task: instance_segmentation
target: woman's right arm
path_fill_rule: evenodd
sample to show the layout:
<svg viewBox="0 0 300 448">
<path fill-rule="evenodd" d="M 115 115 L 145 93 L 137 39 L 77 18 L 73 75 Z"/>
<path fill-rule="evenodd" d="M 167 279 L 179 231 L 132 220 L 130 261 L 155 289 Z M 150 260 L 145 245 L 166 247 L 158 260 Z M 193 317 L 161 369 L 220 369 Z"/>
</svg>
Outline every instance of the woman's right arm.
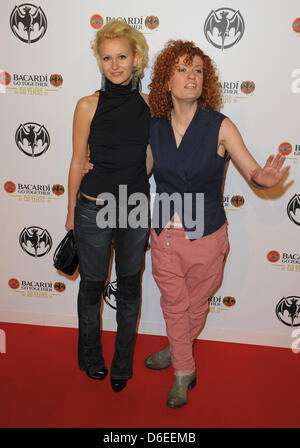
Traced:
<svg viewBox="0 0 300 448">
<path fill-rule="evenodd" d="M 78 101 L 75 109 L 73 121 L 73 154 L 69 170 L 68 185 L 68 212 L 65 227 L 67 231 L 68 231 L 74 228 L 74 213 L 78 191 L 81 183 L 83 166 L 86 162 L 88 151 L 88 140 L 90 129 L 90 125 L 92 117 L 91 97 L 84 97 Z"/>
</svg>

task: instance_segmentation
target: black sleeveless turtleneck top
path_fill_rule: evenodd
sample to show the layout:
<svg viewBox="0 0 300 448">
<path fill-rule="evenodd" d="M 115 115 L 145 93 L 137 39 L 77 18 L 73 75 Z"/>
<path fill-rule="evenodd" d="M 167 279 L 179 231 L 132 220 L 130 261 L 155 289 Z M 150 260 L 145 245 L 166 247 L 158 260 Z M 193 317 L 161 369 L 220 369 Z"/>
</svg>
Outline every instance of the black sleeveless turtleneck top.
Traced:
<svg viewBox="0 0 300 448">
<path fill-rule="evenodd" d="M 116 85 L 106 79 L 105 91 L 99 92 L 99 98 L 95 114 L 91 123 L 88 142 L 90 149 L 90 160 L 94 167 L 83 177 L 80 187 L 82 193 L 95 198 L 100 194 L 106 192 L 113 193 L 118 200 L 119 185 L 127 185 L 127 195 L 137 192 L 148 194 L 148 180 L 146 170 L 146 150 L 149 140 L 150 110 L 140 94 L 138 87 L 132 91 L 131 83 L 125 86 Z"/>
</svg>

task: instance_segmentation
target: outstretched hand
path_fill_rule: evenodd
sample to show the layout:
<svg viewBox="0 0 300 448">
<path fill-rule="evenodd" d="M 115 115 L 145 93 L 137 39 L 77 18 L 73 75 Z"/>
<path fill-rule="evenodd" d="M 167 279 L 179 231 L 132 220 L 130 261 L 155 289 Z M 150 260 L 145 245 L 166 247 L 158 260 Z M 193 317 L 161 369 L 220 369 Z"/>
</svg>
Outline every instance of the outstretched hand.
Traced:
<svg viewBox="0 0 300 448">
<path fill-rule="evenodd" d="M 277 156 L 271 155 L 269 156 L 265 165 L 263 169 L 258 169 L 254 170 L 250 173 L 254 186 L 266 188 L 270 188 L 276 186 L 288 172 L 290 168 L 290 166 L 283 168 L 282 167 L 285 161 L 285 156 L 281 155 L 282 154 L 277 154 Z"/>
</svg>

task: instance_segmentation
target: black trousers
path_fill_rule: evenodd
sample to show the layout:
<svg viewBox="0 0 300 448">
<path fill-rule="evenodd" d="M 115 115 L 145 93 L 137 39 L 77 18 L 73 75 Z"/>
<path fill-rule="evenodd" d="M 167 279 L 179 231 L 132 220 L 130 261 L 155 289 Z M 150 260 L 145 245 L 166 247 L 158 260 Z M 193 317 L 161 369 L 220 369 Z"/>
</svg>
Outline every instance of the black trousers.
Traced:
<svg viewBox="0 0 300 448">
<path fill-rule="evenodd" d="M 74 228 L 79 258 L 79 264 L 80 282 L 78 298 L 78 323 L 79 327 L 78 348 L 78 361 L 80 369 L 85 370 L 95 371 L 105 367 L 105 361 L 102 354 L 102 348 L 100 335 L 101 319 L 100 313 L 101 299 L 108 273 L 111 254 L 112 240 L 114 244 L 115 260 L 119 292 L 118 296 L 116 317 L 117 323 L 117 331 L 115 343 L 115 350 L 110 373 L 111 377 L 115 379 L 129 379 L 132 375 L 133 354 L 137 321 L 140 307 L 141 273 L 144 262 L 145 248 L 148 236 L 148 228 L 99 228 L 96 221 L 97 215 L 101 207 L 94 202 L 80 195 L 75 208 L 75 221 Z"/>
</svg>

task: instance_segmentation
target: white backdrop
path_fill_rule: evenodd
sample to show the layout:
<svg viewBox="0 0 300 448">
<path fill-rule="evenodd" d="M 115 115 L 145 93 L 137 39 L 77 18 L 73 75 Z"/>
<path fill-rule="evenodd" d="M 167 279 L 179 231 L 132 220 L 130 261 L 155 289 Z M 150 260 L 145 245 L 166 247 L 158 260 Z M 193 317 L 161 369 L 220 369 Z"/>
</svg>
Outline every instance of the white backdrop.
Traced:
<svg viewBox="0 0 300 448">
<path fill-rule="evenodd" d="M 19 3 L 19 12 L 14 12 L 15 2 L 2 0 L 0 22 L 1 55 L 0 59 L 1 141 L 1 201 L 2 205 L 1 248 L 2 262 L 1 276 L 0 321 L 47 325 L 77 327 L 76 302 L 79 278 L 70 279 L 55 270 L 52 265 L 54 249 L 65 234 L 64 226 L 67 206 L 67 178 L 72 149 L 71 139 L 73 110 L 78 99 L 99 89 L 100 75 L 89 44 L 96 31 L 92 25 L 101 26 L 113 17 L 122 18 L 145 33 L 150 49 L 150 63 L 142 83 L 144 92 L 148 92 L 152 62 L 166 41 L 172 39 L 192 40 L 214 59 L 219 71 L 222 85 L 224 105 L 222 112 L 237 124 L 249 149 L 260 164 L 264 163 L 268 155 L 280 150 L 286 153 L 292 171 L 284 184 L 272 191 L 254 191 L 230 162 L 224 189 L 224 204 L 229 224 L 230 250 L 224 271 L 223 282 L 211 299 L 207 323 L 199 338 L 224 341 L 290 347 L 300 322 L 300 259 L 299 236 L 300 214 L 298 206 L 300 197 L 299 172 L 300 142 L 299 119 L 300 77 L 300 6 L 298 0 L 265 0 L 223 1 L 215 0 L 190 1 L 188 5 L 180 0 L 123 1 L 108 2 L 73 0 L 36 0 L 35 4 Z M 143 281 L 142 306 L 139 333 L 166 334 L 159 302 L 159 292 L 151 276 L 151 258 L 148 250 Z M 240 22 L 228 22 L 232 25 L 224 41 L 225 49 L 220 48 L 221 14 L 230 20 L 239 9 Z M 115 330 L 115 310 L 104 302 L 103 309 L 103 329 Z M 35 253 L 31 245 L 34 232 L 41 237 L 47 235 Z M 205 25 L 211 11 L 215 11 L 215 25 L 210 29 Z M 24 28 L 32 21 L 32 30 L 28 34 Z M 151 191 L 156 191 L 151 179 Z"/>
</svg>

